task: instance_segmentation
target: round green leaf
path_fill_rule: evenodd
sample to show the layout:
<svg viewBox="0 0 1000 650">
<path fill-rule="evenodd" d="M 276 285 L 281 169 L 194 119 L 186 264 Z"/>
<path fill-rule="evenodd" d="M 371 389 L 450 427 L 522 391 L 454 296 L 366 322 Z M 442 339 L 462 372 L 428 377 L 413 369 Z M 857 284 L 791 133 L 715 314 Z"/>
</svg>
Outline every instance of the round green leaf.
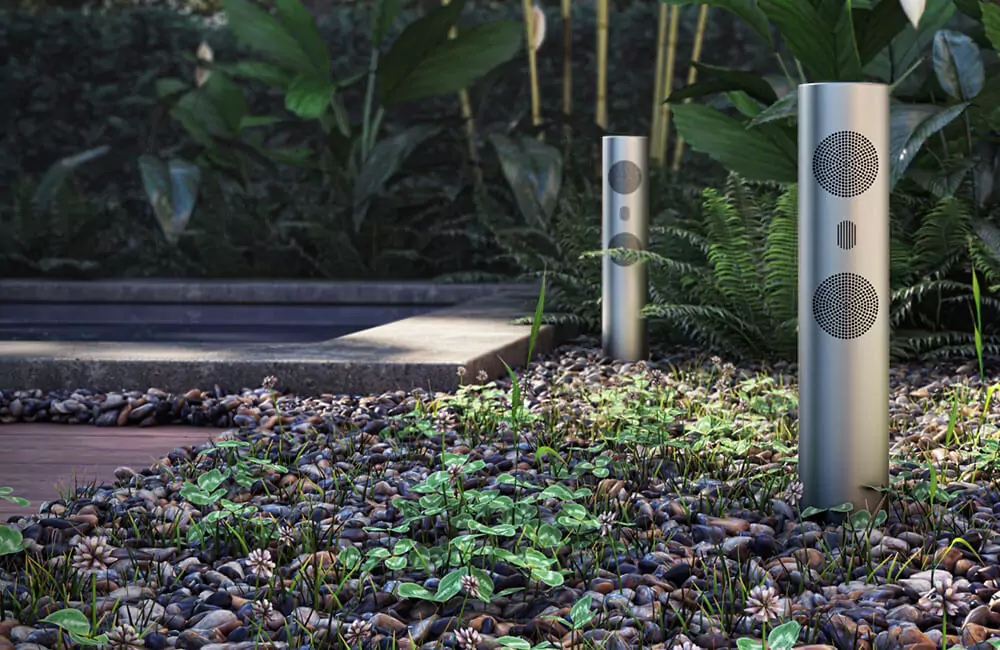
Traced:
<svg viewBox="0 0 1000 650">
<path fill-rule="evenodd" d="M 436 600 L 435 595 L 425 588 L 420 585 L 413 583 L 401 583 L 397 589 L 397 596 L 404 598 L 414 598 L 432 601 Z"/>
<path fill-rule="evenodd" d="M 23 538 L 20 531 L 5 525 L 0 525 L 0 556 L 16 554 L 23 550 Z"/>
<path fill-rule="evenodd" d="M 52 613 L 43 619 L 43 622 L 51 623 L 73 634 L 88 636 L 91 630 L 90 623 L 86 617 L 81 611 L 71 608 L 65 608 Z"/>
</svg>

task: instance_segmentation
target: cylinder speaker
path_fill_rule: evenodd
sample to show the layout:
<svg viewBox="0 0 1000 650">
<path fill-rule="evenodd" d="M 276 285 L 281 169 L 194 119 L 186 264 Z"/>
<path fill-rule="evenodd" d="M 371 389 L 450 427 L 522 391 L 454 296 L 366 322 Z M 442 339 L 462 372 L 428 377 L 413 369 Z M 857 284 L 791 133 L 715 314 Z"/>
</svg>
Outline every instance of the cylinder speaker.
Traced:
<svg viewBox="0 0 1000 650">
<path fill-rule="evenodd" d="M 856 509 L 878 510 L 883 496 L 874 488 L 888 485 L 889 321 L 889 90 L 884 84 L 856 83 L 818 83 L 799 85 L 798 159 L 799 225 L 798 272 L 799 472 L 803 487 L 801 505 L 826 508 L 851 501 Z"/>
<path fill-rule="evenodd" d="M 636 136 L 604 136 L 602 142 L 602 249 L 647 250 L 649 229 L 648 204 L 648 138 Z M 644 262 L 606 254 L 602 260 L 602 343 L 605 356 L 622 361 L 636 361 L 648 358 L 648 346 L 646 322 L 641 312 L 647 301 L 647 268 Z"/>
</svg>

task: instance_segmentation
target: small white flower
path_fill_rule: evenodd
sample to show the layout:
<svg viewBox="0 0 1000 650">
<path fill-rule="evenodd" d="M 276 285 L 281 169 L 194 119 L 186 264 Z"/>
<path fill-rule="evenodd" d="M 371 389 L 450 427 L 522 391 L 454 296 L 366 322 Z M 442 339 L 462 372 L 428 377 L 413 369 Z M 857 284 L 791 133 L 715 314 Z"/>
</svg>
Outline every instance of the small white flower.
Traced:
<svg viewBox="0 0 1000 650">
<path fill-rule="evenodd" d="M 350 645 L 360 644 L 372 634 L 373 628 L 371 623 L 360 619 L 357 619 L 348 626 L 343 639 Z"/>
<path fill-rule="evenodd" d="M 112 629 L 107 635 L 107 648 L 110 650 L 142 650 L 144 647 L 144 642 L 132 625 L 119 625 Z"/>
<path fill-rule="evenodd" d="M 458 647 L 462 650 L 477 650 L 478 646 L 482 641 L 482 637 L 478 631 L 472 628 L 462 628 L 456 634 L 456 640 Z"/>
<path fill-rule="evenodd" d="M 214 60 L 214 55 L 212 49 L 206 42 L 202 42 L 197 49 L 196 56 L 198 60 L 210 63 Z M 196 67 L 195 74 L 196 85 L 199 87 L 203 86 L 209 78 L 211 73 L 209 69 Z"/>
<path fill-rule="evenodd" d="M 926 7 L 926 0 L 900 0 L 900 3 L 907 17 L 916 29 L 918 25 Z"/>
<path fill-rule="evenodd" d="M 276 566 L 271 557 L 269 550 L 265 549 L 262 550 L 256 549 L 251 551 L 246 561 L 247 565 L 251 572 L 265 579 L 270 578 Z"/>
<path fill-rule="evenodd" d="M 113 548 L 110 544 L 108 537 L 102 536 L 85 537 L 75 546 L 72 558 L 72 566 L 82 572 L 97 572 L 106 571 L 117 559 L 112 556 Z"/>
<path fill-rule="evenodd" d="M 479 598 L 480 594 L 479 588 L 480 584 L 478 578 L 472 575 L 466 575 L 461 578 L 462 588 L 466 591 L 468 595 L 474 598 Z"/>
<path fill-rule="evenodd" d="M 599 527 L 599 532 L 602 537 L 606 537 L 610 535 L 613 530 L 613 527 L 617 517 L 616 513 L 608 511 L 609 512 L 603 512 L 598 515 L 597 519 Z"/>
<path fill-rule="evenodd" d="M 746 604 L 745 613 L 757 619 L 765 622 L 780 619 L 786 609 L 785 604 L 774 588 L 769 585 L 759 585 L 750 590 Z"/>
<path fill-rule="evenodd" d="M 544 11 L 535 3 L 532 7 L 532 49 L 537 52 L 543 43 L 546 35 L 546 19 Z"/>
</svg>

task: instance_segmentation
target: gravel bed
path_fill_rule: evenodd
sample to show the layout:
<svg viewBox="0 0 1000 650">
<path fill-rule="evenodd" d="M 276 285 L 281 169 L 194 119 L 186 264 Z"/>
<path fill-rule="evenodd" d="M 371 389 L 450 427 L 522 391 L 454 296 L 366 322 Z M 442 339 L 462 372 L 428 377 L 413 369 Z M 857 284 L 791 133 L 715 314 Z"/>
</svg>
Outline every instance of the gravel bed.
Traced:
<svg viewBox="0 0 1000 650">
<path fill-rule="evenodd" d="M 1000 390 L 985 410 L 987 389 L 1000 380 L 994 364 L 984 385 L 975 364 L 895 364 L 889 382 L 893 487 L 884 516 L 854 515 L 846 525 L 820 524 L 801 517 L 794 463 L 795 364 L 735 365 L 684 350 L 656 356 L 651 363 L 621 364 L 602 359 L 594 341 L 581 338 L 519 372 L 520 411 L 507 382 L 468 377 L 457 396 L 416 391 L 370 396 L 280 394 L 280 378 L 232 395 L 218 387 L 172 396 L 156 389 L 121 393 L 0 391 L 0 421 L 145 426 L 181 423 L 225 428 L 218 443 L 171 450 L 150 468 L 118 468 L 114 484 L 81 489 L 74 499 L 40 503 L 39 515 L 7 522 L 23 536 L 25 551 L 0 557 L 0 650 L 55 650 L 84 641 L 40 620 L 67 607 L 81 611 L 107 647 L 124 649 L 376 648 L 597 648 L 730 648 L 740 636 L 759 639 L 785 620 L 799 623 L 799 647 L 931 649 L 954 645 L 985 650 L 1000 633 L 1000 494 L 996 482 L 1000 453 Z"/>
</svg>

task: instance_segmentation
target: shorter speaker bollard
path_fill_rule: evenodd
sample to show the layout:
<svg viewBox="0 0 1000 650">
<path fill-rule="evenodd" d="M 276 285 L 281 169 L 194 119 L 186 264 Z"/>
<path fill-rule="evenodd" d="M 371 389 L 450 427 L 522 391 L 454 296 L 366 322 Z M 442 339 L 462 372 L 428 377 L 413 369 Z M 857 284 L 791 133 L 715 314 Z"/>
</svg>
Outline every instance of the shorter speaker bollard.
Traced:
<svg viewBox="0 0 1000 650">
<path fill-rule="evenodd" d="M 648 211 L 648 138 L 636 136 L 604 136 L 602 142 L 602 249 L 617 249 L 646 250 L 648 243 L 649 220 Z M 645 262 L 606 255 L 602 258 L 602 341 L 604 356 L 622 361 L 638 361 L 648 358 L 648 338 L 646 321 L 641 312 L 647 301 L 647 270 Z"/>
</svg>

